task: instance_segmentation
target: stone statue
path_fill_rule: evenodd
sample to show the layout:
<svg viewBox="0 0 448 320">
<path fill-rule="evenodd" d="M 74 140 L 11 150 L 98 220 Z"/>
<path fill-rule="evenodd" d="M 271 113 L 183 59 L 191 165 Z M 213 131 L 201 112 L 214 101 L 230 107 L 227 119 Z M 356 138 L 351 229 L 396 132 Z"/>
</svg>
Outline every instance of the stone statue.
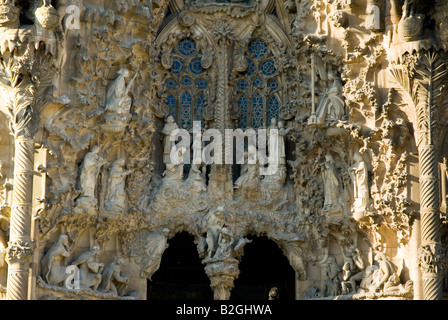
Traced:
<svg viewBox="0 0 448 320">
<path fill-rule="evenodd" d="M 353 184 L 354 207 L 354 211 L 364 211 L 368 204 L 370 197 L 368 177 L 368 172 L 367 167 L 363 159 L 361 154 L 359 152 L 355 152 L 354 157 L 355 162 L 349 169 L 352 178 Z"/>
<path fill-rule="evenodd" d="M 216 251 L 213 257 L 213 260 L 224 260 L 227 258 L 231 257 L 233 248 L 234 238 L 233 233 L 230 229 L 225 226 L 223 226 L 219 231 L 218 243 Z"/>
<path fill-rule="evenodd" d="M 170 138 L 171 134 L 174 130 L 179 129 L 177 125 L 174 120 L 173 116 L 169 115 L 166 119 L 166 123 L 161 133 L 162 133 L 163 137 L 163 163 L 166 164 L 171 164 L 172 162 L 170 157 L 170 153 L 175 143 L 175 142 L 170 140 Z"/>
<path fill-rule="evenodd" d="M 170 139 L 172 132 L 178 128 L 177 124 L 174 121 L 174 119 L 171 115 L 166 118 L 166 123 L 162 131 L 163 139 L 163 149 L 164 147 L 163 156 L 163 162 L 167 168 L 163 171 L 164 181 L 183 181 L 183 173 L 184 167 L 183 163 L 172 163 L 170 154 L 173 149 L 175 142 Z M 179 157 L 182 156 L 182 150 L 179 148 L 178 153 Z"/>
<path fill-rule="evenodd" d="M 347 294 L 351 292 L 356 293 L 357 289 L 357 283 L 361 282 L 364 276 L 366 266 L 364 261 L 358 249 L 351 247 L 349 249 L 348 256 L 344 256 L 345 262 L 343 268 L 343 281 L 341 282 L 342 290 L 342 294 Z"/>
<path fill-rule="evenodd" d="M 61 285 L 67 276 L 66 272 L 66 268 L 64 263 L 64 259 L 69 257 L 70 254 L 68 250 L 68 238 L 66 234 L 61 234 L 58 239 L 46 253 L 41 260 L 40 264 L 41 270 L 41 274 L 42 278 L 47 284 L 52 285 Z"/>
<path fill-rule="evenodd" d="M 126 201 L 125 182 L 126 176 L 133 171 L 127 170 L 123 170 L 123 167 L 126 161 L 122 158 L 118 158 L 120 159 L 115 160 L 110 168 L 107 182 L 105 200 L 105 210 L 109 213 L 120 213 L 124 212 L 126 205 Z"/>
<path fill-rule="evenodd" d="M 99 154 L 100 146 L 93 146 L 91 151 L 86 154 L 83 162 L 81 166 L 80 182 L 81 192 L 80 198 L 88 198 L 92 202 L 96 203 L 95 191 L 97 183 L 97 178 L 99 174 L 101 166 L 103 166 L 106 162 Z"/>
<path fill-rule="evenodd" d="M 144 247 L 145 255 L 145 265 L 143 270 L 140 275 L 147 278 L 151 280 L 152 275 L 159 269 L 163 253 L 169 246 L 167 242 L 169 233 L 169 229 L 165 228 L 160 231 L 154 232 L 150 234 Z"/>
<path fill-rule="evenodd" d="M 208 259 L 211 259 L 215 253 L 217 249 L 221 228 L 223 227 L 225 222 L 224 217 L 224 209 L 221 205 L 214 210 L 210 210 L 204 217 L 202 221 L 202 227 L 206 230 L 207 256 Z"/>
<path fill-rule="evenodd" d="M 326 261 L 324 273 L 324 279 L 322 285 L 321 292 L 324 297 L 329 296 L 335 296 L 339 294 L 340 290 L 340 284 L 342 280 L 342 268 L 338 265 L 334 256 L 329 256 Z"/>
<path fill-rule="evenodd" d="M 249 154 L 245 152 L 244 157 L 244 164 L 242 165 L 240 177 L 235 181 L 234 189 L 239 189 L 243 190 L 247 187 L 257 187 L 259 183 L 261 178 L 259 168 L 260 170 L 260 164 L 258 161 L 254 164 L 250 163 L 249 165 L 248 160 Z M 254 154 L 253 146 L 249 146 L 249 153 Z"/>
<path fill-rule="evenodd" d="M 327 125 L 332 122 L 336 122 L 341 119 L 345 112 L 344 108 L 345 104 L 344 99 L 342 95 L 342 84 L 340 79 L 336 76 L 335 72 L 331 71 L 328 74 L 328 80 L 332 82 L 326 92 L 319 104 L 316 111 L 316 124 L 320 126 Z"/>
<path fill-rule="evenodd" d="M 79 270 L 80 280 L 80 288 L 83 289 L 90 288 L 96 290 L 101 282 L 102 276 L 101 274 L 104 266 L 104 263 L 97 262 L 96 259 L 99 253 L 100 248 L 97 246 L 93 246 L 91 250 L 83 253 L 74 261 L 70 264 L 73 265 L 78 266 Z"/>
<path fill-rule="evenodd" d="M 101 282 L 98 288 L 99 291 L 108 293 L 110 292 L 117 296 L 124 296 L 127 290 L 129 279 L 129 277 L 122 275 L 122 267 L 127 264 L 124 258 L 119 257 L 116 262 L 111 263 L 105 267 L 102 273 L 102 277 Z"/>
<path fill-rule="evenodd" d="M 278 131 L 278 139 L 269 139 L 269 150 L 272 150 L 277 149 L 278 151 L 278 161 L 279 165 L 286 165 L 285 141 L 285 136 L 293 129 L 292 127 L 288 128 L 284 128 L 284 122 L 280 120 L 277 125 L 277 121 L 275 118 L 271 118 L 271 123 L 268 129 L 268 133 L 270 129 L 277 129 Z"/>
<path fill-rule="evenodd" d="M 325 162 L 323 165 L 323 169 L 322 173 L 324 192 L 324 205 L 323 210 L 324 212 L 337 213 L 341 211 L 342 209 L 340 205 L 340 198 L 339 181 L 336 175 L 336 171 L 334 159 L 329 152 L 325 157 Z"/>
<path fill-rule="evenodd" d="M 373 281 L 371 287 L 374 292 L 388 289 L 390 287 L 398 285 L 395 280 L 396 270 L 396 266 L 390 261 L 387 258 L 383 252 L 379 252 L 375 255 L 374 259 L 378 264 L 379 269 L 374 271 L 373 277 Z M 399 285 L 399 280 L 398 283 Z"/>
<path fill-rule="evenodd" d="M 198 192 L 202 192 L 206 191 L 206 186 L 204 180 L 202 171 L 200 169 L 202 165 L 193 163 L 192 162 L 191 167 L 186 183 L 190 186 L 191 190 L 195 190 Z"/>
<path fill-rule="evenodd" d="M 123 68 L 118 71 L 118 77 L 110 83 L 107 89 L 104 110 L 103 119 L 105 123 L 111 125 L 111 129 L 118 132 L 124 129 L 124 128 L 131 117 L 130 111 L 132 100 L 128 93 L 135 79 L 137 74 L 129 82 L 126 87 L 126 79 L 129 75 L 129 70 Z"/>
</svg>

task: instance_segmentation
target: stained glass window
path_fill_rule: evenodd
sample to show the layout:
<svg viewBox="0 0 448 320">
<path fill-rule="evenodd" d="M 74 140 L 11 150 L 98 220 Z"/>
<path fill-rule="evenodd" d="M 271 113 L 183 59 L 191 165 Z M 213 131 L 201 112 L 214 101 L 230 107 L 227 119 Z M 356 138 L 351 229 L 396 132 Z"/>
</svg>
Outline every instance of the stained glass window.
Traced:
<svg viewBox="0 0 448 320">
<path fill-rule="evenodd" d="M 205 79 L 201 78 L 199 78 L 196 82 L 196 84 L 197 88 L 202 90 L 207 88 L 207 81 Z"/>
<path fill-rule="evenodd" d="M 239 90 L 243 91 L 247 89 L 246 88 L 248 87 L 248 85 L 247 81 L 243 80 L 241 80 L 237 83 L 239 84 L 237 85 Z"/>
<path fill-rule="evenodd" d="M 176 84 L 175 80 L 172 78 L 168 78 L 165 82 L 165 84 L 167 89 L 171 89 L 175 88 Z"/>
<path fill-rule="evenodd" d="M 186 38 L 179 42 L 178 46 L 178 50 L 180 54 L 187 57 L 191 56 L 196 53 L 196 45 L 195 41 L 190 38 Z"/>
<path fill-rule="evenodd" d="M 178 75 L 182 73 L 184 67 L 184 63 L 182 59 L 178 57 L 173 57 L 173 63 L 171 68 L 171 72 L 175 75 Z"/>
<path fill-rule="evenodd" d="M 186 127 L 191 125 L 191 113 L 192 99 L 191 95 L 187 92 L 184 92 L 181 97 L 181 125 L 182 127 Z"/>
<path fill-rule="evenodd" d="M 253 96 L 252 101 L 252 119 L 253 119 L 252 123 L 252 127 L 255 128 L 259 128 L 263 126 L 263 99 L 260 93 L 258 92 Z"/>
<path fill-rule="evenodd" d="M 276 91 L 279 87 L 279 85 L 277 81 L 275 80 L 271 80 L 270 82 L 269 80 L 268 87 L 271 91 Z"/>
<path fill-rule="evenodd" d="M 280 101 L 277 93 L 280 89 L 279 80 L 279 75 L 275 66 L 275 58 L 266 41 L 259 38 L 254 38 L 249 41 L 246 56 L 248 65 L 245 71 L 239 73 L 235 83 L 235 90 L 238 97 L 237 102 L 239 110 L 239 127 L 244 128 L 250 126 L 254 128 L 269 127 L 271 117 L 278 119 Z"/>
<path fill-rule="evenodd" d="M 195 75 L 198 75 L 202 73 L 204 69 L 202 68 L 201 63 L 201 58 L 199 57 L 197 58 L 195 58 L 190 62 L 189 67 L 191 73 Z"/>
<path fill-rule="evenodd" d="M 204 68 L 201 65 L 201 59 L 202 53 L 195 40 L 189 37 L 179 41 L 172 51 L 172 65 L 169 73 L 164 81 L 167 92 L 166 104 L 169 114 L 173 116 L 181 128 L 190 128 L 193 120 L 203 121 L 205 102 L 205 98 L 204 94 L 208 87 L 209 80 Z M 182 94 L 179 93 L 182 88 Z"/>
<path fill-rule="evenodd" d="M 249 52 L 252 57 L 260 59 L 261 58 L 267 53 L 268 47 L 265 41 L 264 41 L 260 39 L 252 39 L 249 43 Z"/>
<path fill-rule="evenodd" d="M 250 59 L 246 60 L 248 61 L 248 66 L 246 70 L 247 75 L 249 76 L 253 75 L 256 71 L 256 68 L 254 62 Z"/>
<path fill-rule="evenodd" d="M 240 112 L 239 123 L 239 127 L 242 128 L 246 128 L 247 124 L 247 112 L 248 106 L 246 98 L 244 96 L 240 96 L 237 101 L 238 107 Z"/>
<path fill-rule="evenodd" d="M 191 85 L 192 80 L 190 76 L 186 75 L 181 77 L 181 82 L 183 86 L 188 87 Z"/>
<path fill-rule="evenodd" d="M 201 121 L 203 120 L 202 115 L 203 117 L 204 99 L 204 95 L 202 94 L 197 98 L 196 107 L 196 113 L 195 120 L 197 121 Z"/>
<path fill-rule="evenodd" d="M 175 118 L 176 118 L 176 101 L 173 95 L 171 95 L 171 94 L 167 96 L 166 101 L 167 106 L 169 111 L 169 114 Z"/>
<path fill-rule="evenodd" d="M 260 65 L 260 69 L 263 74 L 267 76 L 271 76 L 275 73 L 274 62 L 273 60 L 266 60 Z"/>
<path fill-rule="evenodd" d="M 276 96 L 275 95 L 271 97 L 268 103 L 268 125 L 269 125 L 272 118 L 274 118 L 278 119 L 279 107 L 279 102 Z"/>
</svg>

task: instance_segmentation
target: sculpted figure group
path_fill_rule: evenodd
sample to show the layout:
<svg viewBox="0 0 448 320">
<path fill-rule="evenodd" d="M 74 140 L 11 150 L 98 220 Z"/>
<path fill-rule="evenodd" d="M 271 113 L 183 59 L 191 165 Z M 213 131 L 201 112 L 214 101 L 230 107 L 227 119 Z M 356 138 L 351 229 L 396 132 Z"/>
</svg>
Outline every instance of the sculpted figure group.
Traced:
<svg viewBox="0 0 448 320">
<path fill-rule="evenodd" d="M 123 269 L 127 264 L 126 260 L 119 256 L 117 260 L 107 265 L 98 261 L 100 252 L 100 248 L 96 246 L 80 254 L 77 258 L 70 261 L 71 254 L 69 250 L 68 236 L 62 233 L 58 239 L 43 256 L 40 263 L 40 276 L 44 283 L 52 287 L 58 287 L 64 290 L 74 290 L 91 291 L 93 295 L 104 294 L 110 294 L 114 296 L 125 296 L 127 292 L 129 277 L 122 274 Z"/>
</svg>

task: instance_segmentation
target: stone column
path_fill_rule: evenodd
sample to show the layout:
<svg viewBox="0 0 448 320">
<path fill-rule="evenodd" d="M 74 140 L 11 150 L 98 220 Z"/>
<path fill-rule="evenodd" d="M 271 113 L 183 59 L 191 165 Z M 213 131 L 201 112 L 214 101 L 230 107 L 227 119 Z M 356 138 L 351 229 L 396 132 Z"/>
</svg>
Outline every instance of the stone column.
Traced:
<svg viewBox="0 0 448 320">
<path fill-rule="evenodd" d="M 28 293 L 29 269 L 33 254 L 33 244 L 31 240 L 32 193 L 33 179 L 34 139 L 23 136 L 18 136 L 15 141 L 14 183 L 13 197 L 10 227 L 10 239 L 7 250 L 6 259 L 9 265 L 8 271 L 7 290 L 6 298 L 9 300 L 26 300 Z"/>
<path fill-rule="evenodd" d="M 226 144 L 225 133 L 225 129 L 230 129 L 229 106 L 229 91 L 228 89 L 229 65 L 228 61 L 229 57 L 228 51 L 231 43 L 232 35 L 232 31 L 219 24 L 214 31 L 219 47 L 219 53 L 217 57 L 218 73 L 218 79 L 216 96 L 216 107 L 214 116 L 215 124 L 215 128 L 221 133 L 222 139 L 222 150 L 224 153 Z M 209 194 L 213 195 L 214 199 L 220 203 L 225 200 L 231 200 L 233 196 L 233 184 L 231 166 L 227 164 L 212 164 L 211 173 L 210 175 Z M 223 163 L 224 163 L 225 159 L 224 155 L 222 158 Z"/>
<path fill-rule="evenodd" d="M 443 292 L 442 287 L 443 276 L 438 265 L 441 261 L 440 251 L 441 247 L 441 223 L 439 209 L 439 195 L 438 166 L 436 149 L 432 144 L 419 147 L 419 162 L 420 203 L 421 233 L 421 247 L 419 251 L 419 264 L 422 270 L 423 288 L 423 296 L 425 300 L 441 300 Z"/>
<path fill-rule="evenodd" d="M 423 299 L 428 300 L 441 300 L 443 293 L 443 277 L 441 265 L 442 261 L 441 248 L 441 226 L 439 192 L 439 174 L 438 155 L 435 142 L 438 118 L 443 97 L 442 91 L 447 73 L 445 59 L 440 52 L 428 51 L 422 51 L 417 54 L 417 60 L 414 70 L 416 74 L 415 82 L 418 86 L 416 93 L 417 102 L 416 106 L 417 126 L 417 144 L 419 155 L 420 214 L 421 226 L 421 246 L 419 250 L 419 265 L 422 271 L 423 289 Z"/>
</svg>

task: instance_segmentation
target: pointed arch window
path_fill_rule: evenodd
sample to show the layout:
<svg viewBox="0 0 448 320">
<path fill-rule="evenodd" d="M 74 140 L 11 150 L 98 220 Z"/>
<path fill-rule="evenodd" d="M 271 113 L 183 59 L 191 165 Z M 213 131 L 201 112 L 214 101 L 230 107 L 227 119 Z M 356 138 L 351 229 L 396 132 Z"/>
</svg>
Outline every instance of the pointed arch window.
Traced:
<svg viewBox="0 0 448 320">
<path fill-rule="evenodd" d="M 266 41 L 260 38 L 254 38 L 249 41 L 246 53 L 247 67 L 245 71 L 239 73 L 236 79 L 235 94 L 238 97 L 236 102 L 239 110 L 239 126 L 242 128 L 250 127 L 257 128 L 267 127 L 270 123 L 270 119 L 274 118 L 278 119 L 279 115 L 280 97 L 279 99 L 280 81 L 279 74 L 276 68 L 275 62 L 275 58 Z"/>
<path fill-rule="evenodd" d="M 178 124 L 183 128 L 189 129 L 195 120 L 203 122 L 203 116 L 205 104 L 205 92 L 208 88 L 208 78 L 204 68 L 202 67 L 201 62 L 202 52 L 193 38 L 188 37 L 180 39 L 171 52 L 172 62 L 164 81 L 167 92 L 165 102 L 169 112 L 175 119 Z"/>
</svg>

